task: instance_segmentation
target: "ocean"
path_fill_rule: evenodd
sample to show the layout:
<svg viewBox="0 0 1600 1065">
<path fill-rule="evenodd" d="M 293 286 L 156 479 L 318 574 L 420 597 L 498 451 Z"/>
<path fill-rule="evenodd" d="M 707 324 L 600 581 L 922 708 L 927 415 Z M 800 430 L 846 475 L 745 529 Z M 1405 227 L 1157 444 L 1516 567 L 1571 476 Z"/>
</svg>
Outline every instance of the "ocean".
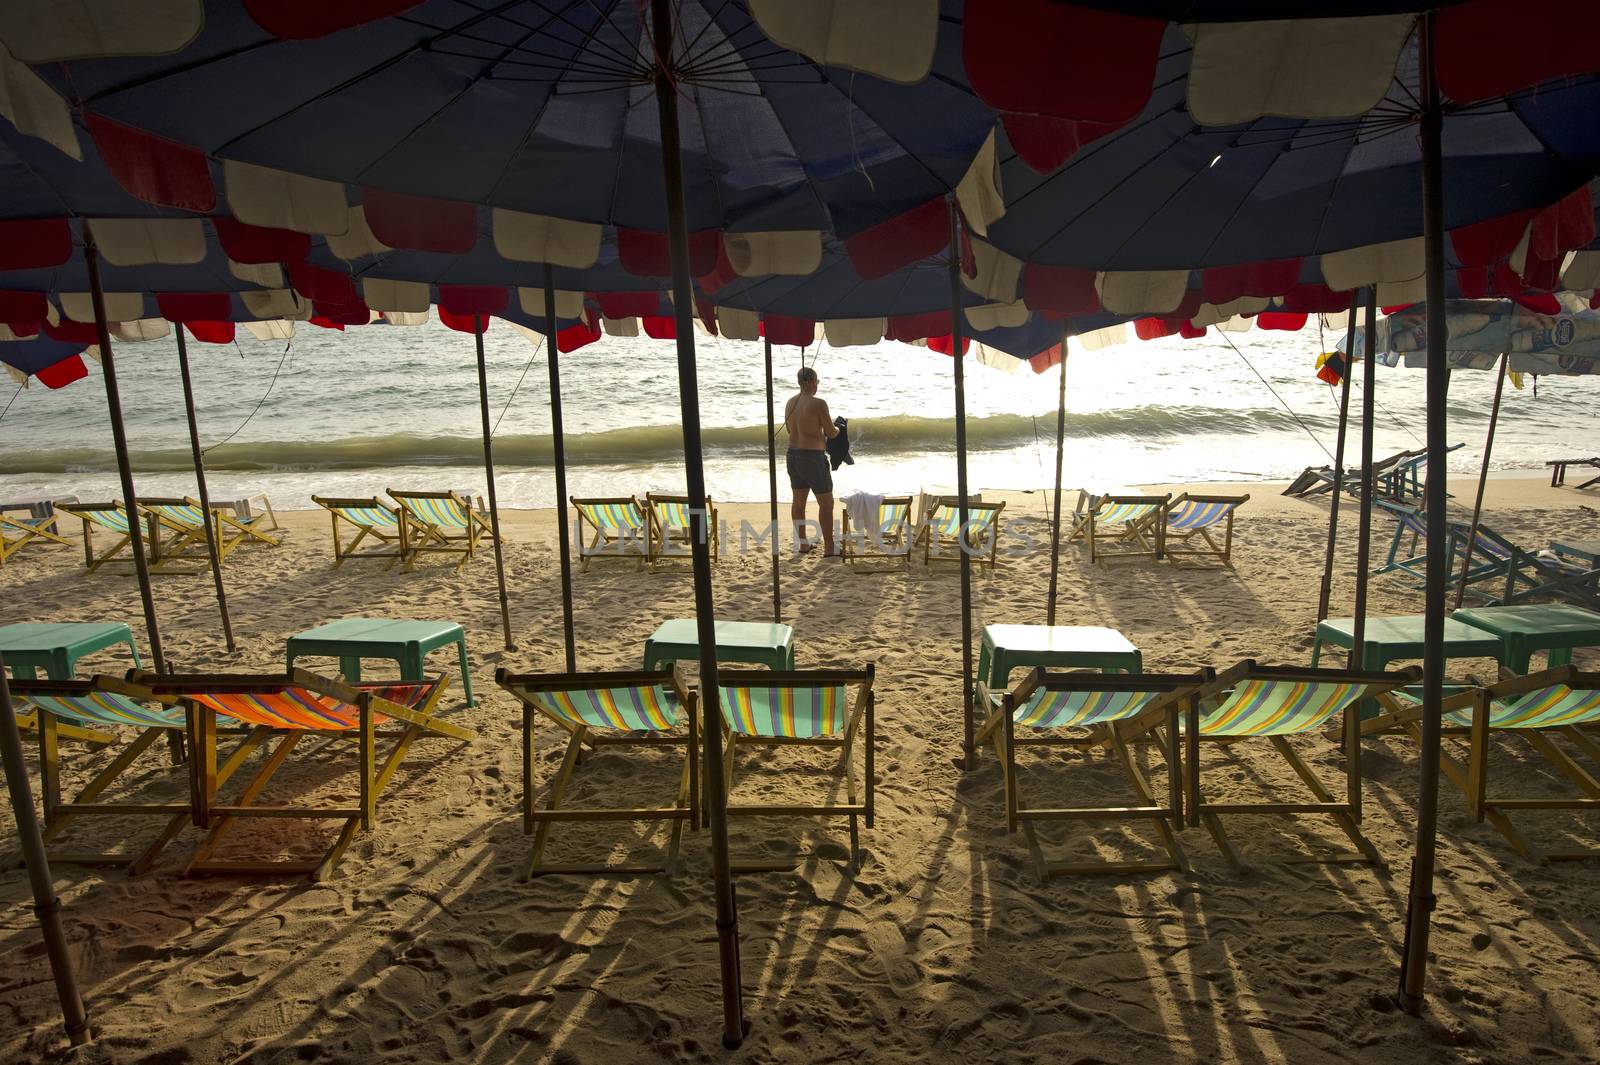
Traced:
<svg viewBox="0 0 1600 1065">
<path fill-rule="evenodd" d="M 390 488 L 449 487 L 481 494 L 484 481 L 473 339 L 434 322 L 415 328 L 371 326 L 336 334 L 301 323 L 292 341 L 190 345 L 200 425 L 214 497 L 235 498 L 266 491 L 277 508 L 310 507 L 309 495 L 371 495 Z M 1066 486 L 1104 490 L 1134 484 L 1282 479 L 1327 460 L 1336 440 L 1337 394 L 1314 376 L 1316 355 L 1340 338 L 1312 330 L 1170 338 L 1089 352 L 1073 345 L 1067 369 Z M 583 496 L 684 490 L 675 345 L 668 340 L 609 338 L 561 358 L 570 493 Z M 886 342 L 873 347 L 807 350 L 833 413 L 850 418 L 855 463 L 836 474 L 837 491 L 902 492 L 955 484 L 952 362 L 923 348 Z M 0 499 L 119 496 L 100 369 L 91 363 L 89 378 L 55 392 L 38 385 L 1 394 Z M 969 361 L 966 373 L 970 478 L 974 490 L 1039 488 L 1053 481 L 1057 371 L 1007 373 Z M 767 497 L 763 365 L 760 345 L 700 337 L 697 347 L 708 488 L 718 500 L 761 500 Z M 554 503 L 546 358 L 522 333 L 498 321 L 485 337 L 500 500 L 513 508 Z M 139 492 L 152 496 L 194 493 L 174 339 L 117 347 L 119 377 Z M 1508 382 L 1492 468 L 1535 469 L 1553 455 L 1600 453 L 1599 384 L 1594 378 L 1544 378 L 1517 391 Z M 1420 445 L 1423 429 L 1423 371 L 1378 367 L 1376 447 L 1379 454 Z M 1450 440 L 1466 444 L 1449 459 L 1455 474 L 1477 470 L 1494 386 L 1493 373 L 1457 371 L 1451 384 Z M 800 350 L 777 348 L 774 370 L 778 409 L 793 391 Z M 1360 410 L 1359 380 L 1350 407 Z"/>
</svg>

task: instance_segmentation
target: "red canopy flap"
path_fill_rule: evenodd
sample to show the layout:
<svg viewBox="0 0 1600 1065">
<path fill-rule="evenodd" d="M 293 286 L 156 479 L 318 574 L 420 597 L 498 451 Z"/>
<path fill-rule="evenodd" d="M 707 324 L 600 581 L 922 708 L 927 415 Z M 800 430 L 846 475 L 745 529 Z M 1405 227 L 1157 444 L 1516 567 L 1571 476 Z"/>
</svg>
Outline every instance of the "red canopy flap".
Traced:
<svg viewBox="0 0 1600 1065">
<path fill-rule="evenodd" d="M 1349 309 L 1352 305 L 1353 293 L 1348 291 L 1335 291 L 1323 284 L 1299 284 L 1282 294 L 1280 310 L 1289 313 L 1332 313 Z"/>
<path fill-rule="evenodd" d="M 235 341 L 236 327 L 232 321 L 192 321 L 184 323 L 184 326 L 197 341 L 216 344 L 226 344 Z"/>
<path fill-rule="evenodd" d="M 321 328 L 339 331 L 344 331 L 345 327 L 342 323 L 335 321 L 324 315 L 313 315 L 309 320 L 310 324 Z"/>
<path fill-rule="evenodd" d="M 65 263 L 72 254 L 72 232 L 67 218 L 0 220 L 0 270 L 16 270 L 54 267 Z"/>
<path fill-rule="evenodd" d="M 1450 231 L 1450 240 L 1457 259 L 1464 267 L 1486 267 L 1510 255 L 1520 241 L 1534 212 L 1524 210 L 1501 216 Z"/>
<path fill-rule="evenodd" d="M 677 335 L 675 318 L 661 315 L 650 315 L 639 318 L 646 336 L 656 339 L 675 339 Z"/>
<path fill-rule="evenodd" d="M 769 314 L 762 317 L 762 334 L 775 345 L 786 345 L 807 347 L 816 342 L 816 323 L 814 319 Z"/>
<path fill-rule="evenodd" d="M 80 354 L 72 354 L 48 367 L 37 371 L 34 376 L 49 389 L 59 389 L 77 380 L 87 377 L 88 371 Z"/>
<path fill-rule="evenodd" d="M 624 270 L 637 276 L 656 277 L 670 277 L 672 273 L 668 235 L 663 232 L 647 231 L 618 226 L 616 230 L 619 260 Z M 721 240 L 719 230 L 705 230 L 689 233 L 689 275 L 697 277 L 710 273 L 716 268 Z"/>
<path fill-rule="evenodd" d="M 1062 359 L 1062 346 L 1057 344 L 1031 357 L 1028 361 L 1034 373 L 1041 374 L 1060 363 Z"/>
<path fill-rule="evenodd" d="M 1135 320 L 1133 324 L 1136 336 L 1140 339 L 1148 341 L 1177 334 L 1182 325 L 1181 320 L 1158 317 L 1148 317 Z"/>
<path fill-rule="evenodd" d="M 1532 295 L 1521 295 L 1512 297 L 1513 301 L 1526 308 L 1540 314 L 1555 316 L 1560 314 L 1562 310 L 1561 304 L 1553 294 L 1545 293 Z"/>
<path fill-rule="evenodd" d="M 716 257 L 714 268 L 705 274 L 699 275 L 696 279 L 702 291 L 714 294 L 727 285 L 738 279 L 739 275 L 733 267 L 727 254 L 725 242 L 719 240 L 717 244 Z"/>
<path fill-rule="evenodd" d="M 0 320 L 5 322 L 36 323 L 45 319 L 48 313 L 48 303 L 44 293 L 27 291 L 0 291 Z"/>
<path fill-rule="evenodd" d="M 316 38 L 397 14 L 417 5 L 421 0 L 307 0 L 244 0 L 244 5 L 254 21 L 268 32 L 285 39 L 304 40 Z"/>
<path fill-rule="evenodd" d="M 1035 311 L 1051 311 L 1066 314 L 1088 314 L 1102 309 L 1095 286 L 1095 271 L 1071 267 L 1051 266 L 1030 263 L 1024 266 L 1022 277 L 1022 293 L 1025 304 Z"/>
<path fill-rule="evenodd" d="M 350 276 L 343 272 L 318 267 L 302 262 L 288 263 L 288 274 L 291 285 L 300 295 L 315 302 L 335 304 L 361 302 L 361 298 Z"/>
<path fill-rule="evenodd" d="M 1195 326 L 1189 320 L 1185 320 L 1180 324 L 1178 334 L 1185 339 L 1197 339 L 1206 335 L 1208 329 L 1203 326 Z"/>
<path fill-rule="evenodd" d="M 198 150 L 110 120 L 85 111 L 84 123 L 108 171 L 126 191 L 145 202 L 199 212 L 209 212 L 216 207 L 216 194 L 206 156 Z"/>
<path fill-rule="evenodd" d="M 1049 174 L 1063 166 L 1081 149 L 1092 142 L 1121 128 L 1127 121 L 1101 122 L 1005 112 L 1000 117 L 1006 135 L 1018 157 L 1038 174 Z"/>
<path fill-rule="evenodd" d="M 1485 298 L 1490 292 L 1490 269 L 1485 266 L 1462 266 L 1455 271 L 1457 288 L 1462 298 L 1469 299 Z"/>
<path fill-rule="evenodd" d="M 98 329 L 94 323 L 81 323 L 63 317 L 58 323 L 52 324 L 48 320 L 43 323 L 43 329 L 46 336 L 57 341 L 87 345 L 99 343 Z"/>
<path fill-rule="evenodd" d="M 1256 327 L 1264 330 L 1297 331 L 1303 328 L 1308 320 L 1308 312 L 1262 312 L 1255 317 Z"/>
<path fill-rule="evenodd" d="M 1534 215 L 1529 231 L 1529 255 L 1544 260 L 1560 261 L 1567 252 L 1585 247 L 1595 240 L 1594 205 L 1589 188 L 1585 185 L 1578 188 L 1558 202 Z"/>
<path fill-rule="evenodd" d="M 1283 295 L 1295 287 L 1301 272 L 1302 263 L 1300 258 L 1284 259 L 1209 268 L 1202 271 L 1202 289 L 1205 301 L 1219 305 L 1247 296 L 1261 298 Z"/>
<path fill-rule="evenodd" d="M 602 335 L 600 327 L 596 324 L 586 321 L 560 329 L 557 333 L 557 344 L 558 352 L 565 353 L 573 351 L 598 341 Z"/>
<path fill-rule="evenodd" d="M 940 336 L 927 337 L 927 347 L 931 350 L 947 355 L 951 355 L 953 350 L 953 337 L 948 334 Z M 968 353 L 971 343 L 970 337 L 962 336 L 961 353 L 963 357 Z"/>
<path fill-rule="evenodd" d="M 933 337 L 950 335 L 952 330 L 952 317 L 949 311 L 942 310 L 915 315 L 892 316 L 888 318 L 884 335 L 885 339 L 909 343 L 914 341 Z"/>
<path fill-rule="evenodd" d="M 695 301 L 696 313 L 702 323 L 710 335 L 714 337 L 719 336 L 715 313 L 715 305 L 709 300 L 697 297 Z"/>
<path fill-rule="evenodd" d="M 654 291 L 591 293 L 603 316 L 611 319 L 656 316 L 661 314 L 663 301 L 660 294 Z"/>
<path fill-rule="evenodd" d="M 228 258 L 237 263 L 252 264 L 295 262 L 305 259 L 310 252 L 311 240 L 310 235 L 288 230 L 250 225 L 229 216 L 217 216 L 212 219 L 220 243 Z"/>
<path fill-rule="evenodd" d="M 341 326 L 350 325 L 367 325 L 371 319 L 371 311 L 363 301 L 357 299 L 353 301 L 337 302 L 313 301 L 313 313 L 324 320 Z"/>
<path fill-rule="evenodd" d="M 1471 0 L 1439 7 L 1435 25 L 1436 68 L 1441 91 L 1456 102 L 1470 102 L 1498 97 L 1554 78 L 1600 71 L 1600 11 L 1590 4 L 1564 0 L 1522 0 L 1513 7 L 1502 0 Z"/>
<path fill-rule="evenodd" d="M 223 321 L 231 318 L 231 302 L 228 293 L 158 293 L 156 297 L 159 313 L 167 320 L 176 323 L 204 321 Z"/>
<path fill-rule="evenodd" d="M 489 329 L 492 319 L 488 314 L 469 310 L 465 312 L 451 311 L 442 302 L 437 309 L 439 320 L 449 328 L 456 331 L 475 335 L 480 319 L 482 331 L 486 333 Z"/>
<path fill-rule="evenodd" d="M 440 285 L 438 289 L 440 309 L 455 315 L 470 316 L 474 314 L 493 315 L 504 310 L 509 300 L 509 289 L 501 286 L 474 286 Z"/>
<path fill-rule="evenodd" d="M 949 242 L 949 224 L 948 209 L 943 198 L 934 198 L 906 212 L 859 232 L 845 240 L 847 256 L 858 275 L 867 280 L 875 279 L 927 258 L 946 248 Z"/>
<path fill-rule="evenodd" d="M 478 209 L 475 204 L 418 197 L 365 187 L 362 206 L 367 223 L 374 237 L 388 247 L 457 255 L 464 254 L 474 248 L 478 235 Z"/>
</svg>

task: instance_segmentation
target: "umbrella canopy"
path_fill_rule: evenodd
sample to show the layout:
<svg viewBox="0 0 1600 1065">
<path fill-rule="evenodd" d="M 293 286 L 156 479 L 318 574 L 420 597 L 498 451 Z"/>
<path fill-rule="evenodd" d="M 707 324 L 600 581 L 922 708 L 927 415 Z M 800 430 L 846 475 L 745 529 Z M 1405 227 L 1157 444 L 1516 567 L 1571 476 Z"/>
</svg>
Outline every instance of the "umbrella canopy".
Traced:
<svg viewBox="0 0 1600 1065">
<path fill-rule="evenodd" d="M 1559 311 L 1551 315 L 1511 301 L 1448 301 L 1449 349 L 1447 353 L 1450 368 L 1498 369 L 1501 354 L 1509 354 L 1508 371 L 1515 373 L 1568 375 L 1600 374 L 1600 313 L 1590 309 L 1587 302 L 1567 293 L 1558 298 Z M 1392 313 L 1378 323 L 1379 362 L 1386 364 L 1426 367 L 1426 328 L 1422 309 L 1409 308 Z M 1357 341 L 1358 347 L 1366 340 L 1361 334 Z"/>
</svg>

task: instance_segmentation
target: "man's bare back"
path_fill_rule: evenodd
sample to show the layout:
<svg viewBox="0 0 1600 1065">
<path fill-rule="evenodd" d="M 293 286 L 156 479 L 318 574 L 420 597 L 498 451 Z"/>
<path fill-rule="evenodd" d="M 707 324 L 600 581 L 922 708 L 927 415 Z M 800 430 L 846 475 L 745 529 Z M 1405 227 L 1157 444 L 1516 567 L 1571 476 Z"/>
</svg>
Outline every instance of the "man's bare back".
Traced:
<svg viewBox="0 0 1600 1065">
<path fill-rule="evenodd" d="M 812 547 L 804 541 L 804 521 L 808 494 L 817 498 L 825 556 L 834 556 L 832 477 L 825 441 L 839 435 L 826 402 L 817 396 L 818 379 L 814 369 L 803 366 L 798 375 L 799 392 L 786 404 L 785 421 L 789 442 L 786 463 L 793 492 L 792 516 L 796 543 L 804 554 Z"/>
<path fill-rule="evenodd" d="M 819 397 L 801 392 L 790 398 L 786 406 L 785 423 L 791 449 L 821 451 L 825 449 L 827 438 L 837 432 L 833 425 L 827 403 Z"/>
</svg>

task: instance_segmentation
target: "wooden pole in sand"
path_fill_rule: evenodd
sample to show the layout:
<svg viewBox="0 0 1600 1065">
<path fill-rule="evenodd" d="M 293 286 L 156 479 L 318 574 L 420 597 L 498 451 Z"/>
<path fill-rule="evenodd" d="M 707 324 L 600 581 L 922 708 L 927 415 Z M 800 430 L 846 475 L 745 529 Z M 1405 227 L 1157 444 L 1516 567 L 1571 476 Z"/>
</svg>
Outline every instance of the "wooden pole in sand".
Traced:
<svg viewBox="0 0 1600 1065">
<path fill-rule="evenodd" d="M 561 577 L 563 626 L 566 668 L 569 674 L 577 670 L 569 524 L 563 418 L 561 405 L 557 319 L 552 267 L 546 263 L 544 273 L 544 293 L 547 357 L 550 395 L 552 435 Z"/>
<path fill-rule="evenodd" d="M 1449 375 L 1444 275 L 1444 194 L 1442 176 L 1442 111 L 1434 57 L 1435 14 L 1430 10 L 1422 15 L 1419 30 L 1419 67 L 1423 111 L 1420 122 L 1426 299 L 1426 445 L 1429 473 L 1424 490 L 1427 537 L 1421 723 L 1416 848 L 1411 872 L 1398 1001 L 1404 1011 L 1417 1016 L 1423 1008 L 1431 917 L 1437 902 L 1433 892 L 1442 729 L 1441 705 L 1445 666 L 1444 645 L 1445 603 L 1449 574 L 1445 542 L 1448 531 L 1446 517 L 1447 395 Z"/>
<path fill-rule="evenodd" d="M 1066 365 L 1068 354 L 1068 336 L 1064 325 L 1062 335 L 1058 395 L 1058 419 L 1056 441 L 1055 475 L 1052 520 L 1051 562 L 1047 606 L 1047 624 L 1054 627 L 1056 620 L 1060 543 L 1065 413 Z"/>
<path fill-rule="evenodd" d="M 84 255 L 101 355 L 101 362 L 125 511 L 127 518 L 130 543 L 155 672 L 162 673 L 167 671 L 145 550 L 142 523 L 133 479 L 113 354 L 106 315 L 96 247 L 90 226 L 84 225 Z"/>
<path fill-rule="evenodd" d="M 1348 668 L 1359 668 L 1366 624 L 1367 586 L 1370 560 L 1371 530 L 1374 484 L 1373 463 L 1375 402 L 1376 286 L 1369 286 L 1366 291 L 1365 322 L 1365 338 L 1363 344 L 1363 375 L 1361 459 L 1361 492 L 1359 506 L 1356 583 L 1353 622 L 1352 644 L 1347 663 Z M 1335 487 L 1336 492 L 1344 490 L 1342 484 Z"/>
<path fill-rule="evenodd" d="M 34 903 L 61 1006 L 65 1026 L 71 1045 L 80 1046 L 87 1042 L 90 1036 L 86 1009 L 78 989 L 61 922 L 62 905 L 55 893 L 30 787 L 26 760 L 5 671 L 5 663 L 0 659 L 0 757 L 9 789 L 19 842 L 28 872 Z"/>
<path fill-rule="evenodd" d="M 176 333 L 180 372 L 184 392 L 185 406 L 199 499 L 205 522 L 207 547 L 227 650 L 232 653 L 237 650 L 232 628 L 217 542 L 217 520 L 212 513 L 200 439 L 184 327 L 183 323 L 173 323 Z"/>
<path fill-rule="evenodd" d="M 1509 352 L 1502 353 L 1494 397 L 1488 426 L 1473 513 L 1464 552 L 1462 567 L 1453 602 L 1454 609 L 1460 609 L 1464 598 L 1477 534 L 1479 529 L 1492 448 L 1508 369 Z"/>
<path fill-rule="evenodd" d="M 971 578 L 971 557 L 966 538 L 969 518 L 965 412 L 961 264 L 959 237 L 959 217 L 953 197 L 949 203 L 949 262 L 948 267 L 951 304 L 951 355 L 954 367 L 955 422 L 959 532 L 959 551 L 962 659 L 963 769 L 974 768 L 974 743 Z"/>
<path fill-rule="evenodd" d="M 1337 532 L 1344 473 L 1344 459 L 1347 435 L 1348 413 L 1355 345 L 1356 313 L 1355 299 L 1353 294 L 1347 314 L 1347 325 L 1344 368 L 1341 377 L 1341 392 L 1335 454 L 1335 489 L 1331 495 L 1328 537 L 1322 581 L 1319 594 L 1318 621 L 1325 620 L 1329 613 L 1334 563 L 1336 555 Z"/>
<path fill-rule="evenodd" d="M 483 336 L 484 315 L 474 314 L 473 319 L 482 426 L 484 456 L 491 529 L 497 576 L 499 605 L 502 618 L 504 646 L 506 650 L 514 649 L 509 612 L 509 601 L 506 587 L 501 530 L 498 515 L 496 484 L 492 452 L 492 432 L 488 398 L 486 364 Z"/>
<path fill-rule="evenodd" d="M 740 1046 L 748 1031 L 743 1002 L 737 913 L 728 840 L 727 803 L 722 764 L 722 718 L 719 700 L 713 589 L 703 461 L 693 319 L 694 306 L 689 267 L 688 236 L 677 103 L 676 74 L 672 67 L 674 0 L 651 0 L 655 62 L 653 76 L 662 148 L 663 179 L 667 212 L 687 493 L 691 501 L 691 548 L 699 662 L 698 701 L 705 720 L 701 734 L 706 768 L 703 774 L 712 856 L 713 881 L 724 1016 L 723 1043 L 729 1050 Z"/>
<path fill-rule="evenodd" d="M 775 453 L 775 401 L 774 397 L 772 347 L 770 337 L 763 335 L 766 374 L 767 440 L 770 498 L 770 524 L 772 540 L 772 576 L 773 616 L 775 624 L 782 622 L 780 579 L 779 565 L 780 560 L 778 504 L 778 488 Z"/>
</svg>

